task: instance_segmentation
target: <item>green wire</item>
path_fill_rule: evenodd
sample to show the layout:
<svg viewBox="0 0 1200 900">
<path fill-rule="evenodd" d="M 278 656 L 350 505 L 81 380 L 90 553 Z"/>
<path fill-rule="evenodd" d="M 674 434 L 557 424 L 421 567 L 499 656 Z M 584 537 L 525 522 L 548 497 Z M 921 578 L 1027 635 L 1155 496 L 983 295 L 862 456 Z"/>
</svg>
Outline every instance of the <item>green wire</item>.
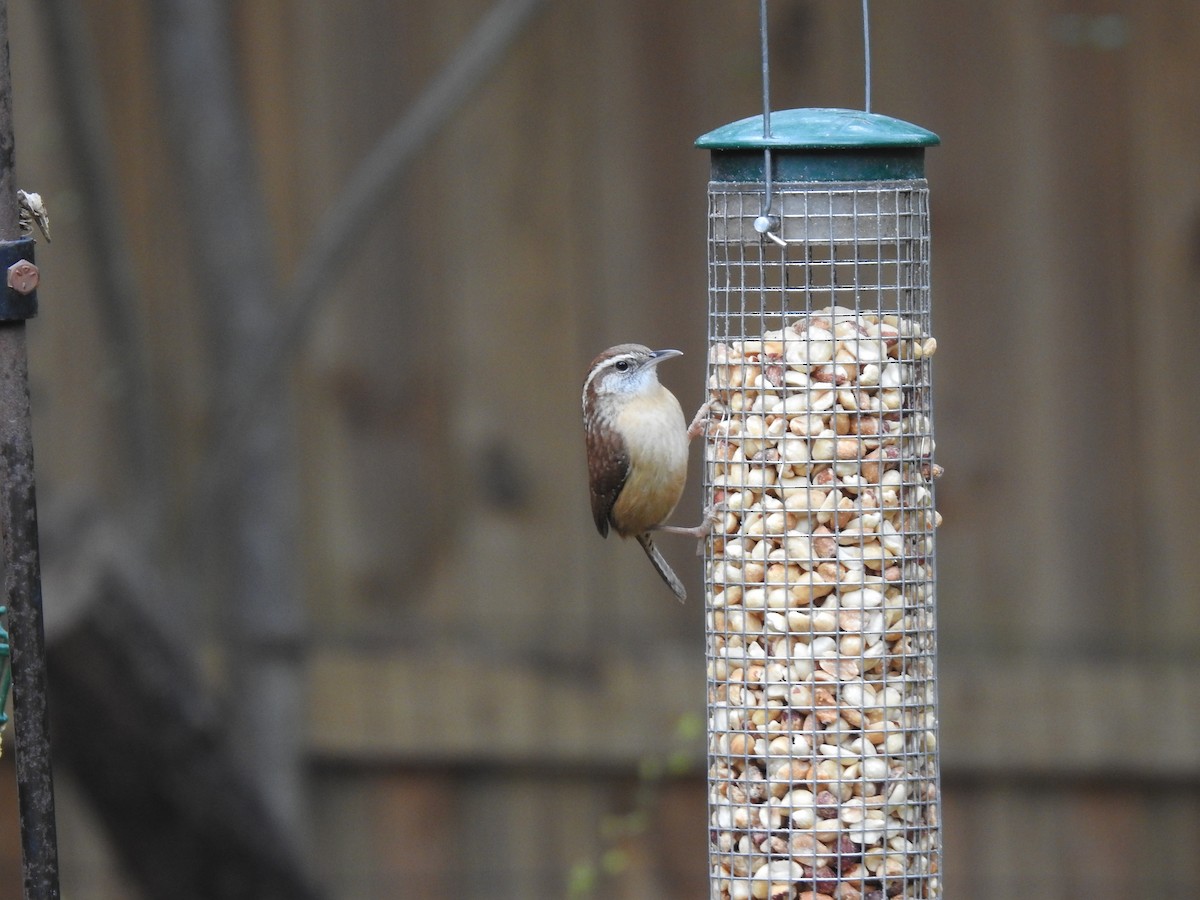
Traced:
<svg viewBox="0 0 1200 900">
<path fill-rule="evenodd" d="M 10 656 L 9 636 L 2 620 L 0 620 L 0 672 L 0 729 L 8 722 L 7 707 L 8 697 L 12 683 Z M 6 615 L 7 611 L 6 607 L 0 606 L 0 616 Z"/>
</svg>

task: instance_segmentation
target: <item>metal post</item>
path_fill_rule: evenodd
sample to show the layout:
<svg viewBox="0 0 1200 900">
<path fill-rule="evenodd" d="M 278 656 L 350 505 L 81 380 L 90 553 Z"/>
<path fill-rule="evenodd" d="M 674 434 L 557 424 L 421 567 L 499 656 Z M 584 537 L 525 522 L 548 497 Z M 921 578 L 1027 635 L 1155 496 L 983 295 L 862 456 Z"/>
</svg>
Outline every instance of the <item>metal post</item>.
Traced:
<svg viewBox="0 0 1200 900">
<path fill-rule="evenodd" d="M 25 900 L 48 900 L 59 897 L 58 869 L 53 788 L 47 720 L 44 643 L 25 325 L 23 316 L 0 322 L 0 533 L 4 562 L 4 593 L 8 609 L 18 790 Z M 14 171 L 14 143 L 6 0 L 0 0 L 0 246 L 21 243 Z M 27 297 L 36 283 L 36 268 L 33 281 L 14 289 L 11 275 L 5 274 L 10 285 L 0 286 L 7 296 Z M 33 304 L 27 304 L 25 315 L 32 314 Z"/>
</svg>

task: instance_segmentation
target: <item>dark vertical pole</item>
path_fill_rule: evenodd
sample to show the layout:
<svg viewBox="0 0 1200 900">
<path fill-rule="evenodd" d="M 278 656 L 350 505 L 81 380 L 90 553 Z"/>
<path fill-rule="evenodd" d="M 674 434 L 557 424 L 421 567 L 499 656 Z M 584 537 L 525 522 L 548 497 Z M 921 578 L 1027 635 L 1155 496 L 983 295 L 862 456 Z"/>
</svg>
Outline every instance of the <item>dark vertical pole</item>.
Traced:
<svg viewBox="0 0 1200 900">
<path fill-rule="evenodd" d="M 3 544 L 4 592 L 8 609 L 14 713 L 15 751 L 23 861 L 25 900 L 48 900 L 59 897 L 57 849 L 53 789 L 47 721 L 45 666 L 35 489 L 29 397 L 25 322 L 20 319 L 0 322 L 0 538 Z M 0 0 L 0 242 L 20 239 L 14 170 L 14 143 L 6 0 Z"/>
</svg>

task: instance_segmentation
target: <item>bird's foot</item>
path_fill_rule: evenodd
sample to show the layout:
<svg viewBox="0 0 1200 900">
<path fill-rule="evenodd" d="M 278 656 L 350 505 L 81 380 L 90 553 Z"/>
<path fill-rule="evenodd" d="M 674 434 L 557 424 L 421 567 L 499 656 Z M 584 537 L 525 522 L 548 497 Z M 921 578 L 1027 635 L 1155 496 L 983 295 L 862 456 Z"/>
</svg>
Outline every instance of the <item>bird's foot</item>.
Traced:
<svg viewBox="0 0 1200 900">
<path fill-rule="evenodd" d="M 711 417 L 712 409 L 712 401 L 710 400 L 702 404 L 696 413 L 688 427 L 687 434 L 689 441 L 706 432 L 708 423 Z"/>
<path fill-rule="evenodd" d="M 721 514 L 716 505 L 706 508 L 704 520 L 696 526 L 658 525 L 654 530 L 694 537 L 698 542 L 697 555 L 703 555 L 705 542 L 709 537 L 715 524 L 720 520 Z"/>
</svg>

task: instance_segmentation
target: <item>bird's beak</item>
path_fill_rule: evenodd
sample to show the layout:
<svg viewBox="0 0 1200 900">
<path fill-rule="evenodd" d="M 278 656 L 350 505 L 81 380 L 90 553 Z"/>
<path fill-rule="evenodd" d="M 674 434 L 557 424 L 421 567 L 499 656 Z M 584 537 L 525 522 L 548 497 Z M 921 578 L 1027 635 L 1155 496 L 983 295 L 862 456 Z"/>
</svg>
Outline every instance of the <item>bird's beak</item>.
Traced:
<svg viewBox="0 0 1200 900">
<path fill-rule="evenodd" d="M 663 349 L 652 352 L 649 359 L 645 366 L 654 366 L 667 359 L 683 355 L 682 351 L 675 349 Z"/>
</svg>

